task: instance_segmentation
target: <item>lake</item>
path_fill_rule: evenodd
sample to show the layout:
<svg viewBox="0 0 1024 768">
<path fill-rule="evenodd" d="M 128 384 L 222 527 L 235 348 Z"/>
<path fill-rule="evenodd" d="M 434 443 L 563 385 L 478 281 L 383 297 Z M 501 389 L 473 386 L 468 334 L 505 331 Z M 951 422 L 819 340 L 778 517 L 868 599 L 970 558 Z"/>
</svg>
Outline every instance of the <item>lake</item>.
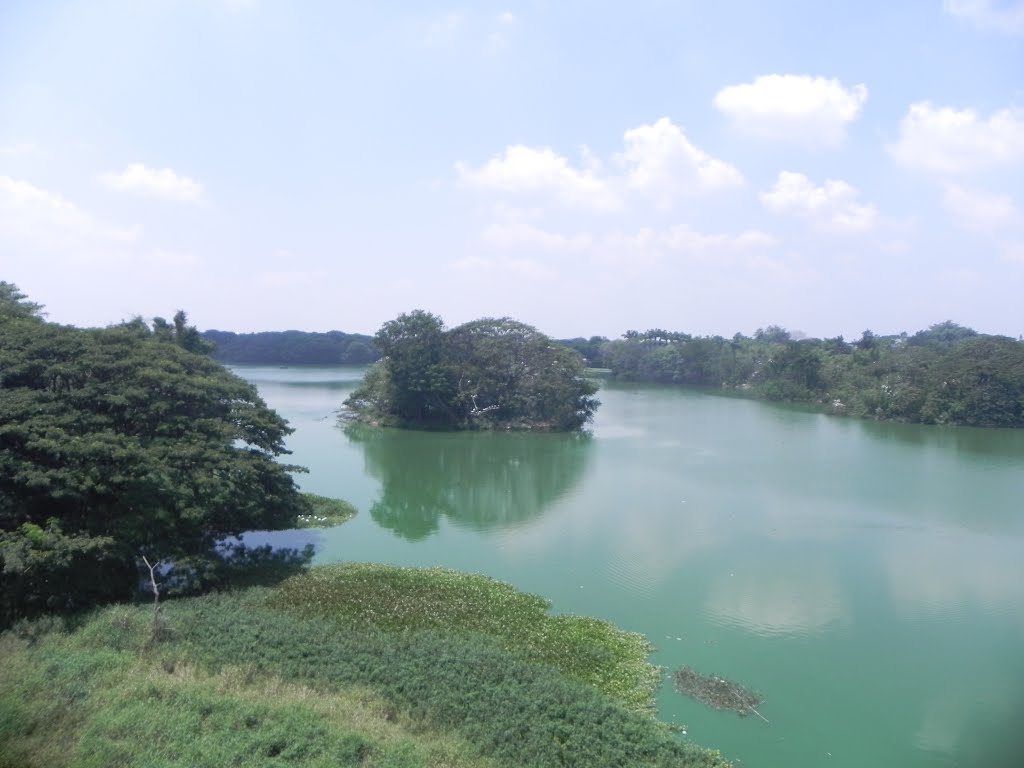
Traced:
<svg viewBox="0 0 1024 768">
<path fill-rule="evenodd" d="M 738 682 L 764 696 L 759 711 L 771 722 L 712 710 L 673 691 L 667 678 L 658 697 L 659 717 L 682 726 L 696 743 L 719 749 L 739 766 L 931 767 L 1021 765 L 1024 747 L 1024 431 L 929 427 L 854 421 L 745 400 L 666 388 L 603 383 L 597 416 L 590 435 L 510 434 L 446 434 L 337 428 L 334 412 L 361 378 L 362 369 L 239 367 L 233 369 L 257 385 L 262 396 L 292 424 L 290 460 L 310 470 L 298 478 L 303 490 L 350 499 L 360 511 L 355 520 L 334 530 L 272 534 L 275 543 L 316 539 L 317 562 L 364 561 L 451 568 L 487 574 L 552 600 L 554 611 L 595 616 L 646 635 L 657 648 L 652 660 L 669 671 L 685 665 Z"/>
</svg>

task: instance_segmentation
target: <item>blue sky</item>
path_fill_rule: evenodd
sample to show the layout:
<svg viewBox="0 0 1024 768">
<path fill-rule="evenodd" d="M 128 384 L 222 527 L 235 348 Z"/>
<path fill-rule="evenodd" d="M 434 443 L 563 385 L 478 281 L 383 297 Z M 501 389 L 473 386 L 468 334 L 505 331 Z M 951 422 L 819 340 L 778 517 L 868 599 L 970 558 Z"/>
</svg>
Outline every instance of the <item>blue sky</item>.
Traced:
<svg viewBox="0 0 1024 768">
<path fill-rule="evenodd" d="M 415 307 L 437 312 L 451 325 L 483 316 L 512 316 L 556 336 L 608 335 L 652 327 L 726 336 L 775 323 L 816 336 L 912 332 L 948 318 L 989 333 L 1024 334 L 1024 1 L 910 0 L 903 2 L 598 2 L 356 3 L 271 0 L 3 0 L 0 4 L 0 278 L 16 283 L 59 322 L 94 326 L 185 309 L 199 328 L 375 331 L 382 322 Z"/>
</svg>

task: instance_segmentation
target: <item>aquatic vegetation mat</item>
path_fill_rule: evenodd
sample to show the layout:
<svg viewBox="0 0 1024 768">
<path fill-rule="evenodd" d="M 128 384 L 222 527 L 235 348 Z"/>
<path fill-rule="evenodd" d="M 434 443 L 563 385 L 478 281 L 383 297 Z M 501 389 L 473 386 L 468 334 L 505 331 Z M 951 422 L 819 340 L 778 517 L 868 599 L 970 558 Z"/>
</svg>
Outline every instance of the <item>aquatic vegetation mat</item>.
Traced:
<svg viewBox="0 0 1024 768">
<path fill-rule="evenodd" d="M 337 526 L 349 521 L 357 514 L 356 508 L 349 502 L 345 500 L 330 498 L 306 492 L 301 495 L 310 504 L 310 513 L 297 515 L 296 528 L 324 528 Z"/>
<path fill-rule="evenodd" d="M 764 700 L 757 694 L 732 681 L 713 675 L 704 675 L 689 667 L 682 667 L 673 674 L 675 690 L 715 709 L 733 711 L 742 716 L 753 714 L 768 722 L 755 708 Z"/>
<path fill-rule="evenodd" d="M 518 591 L 512 586 L 484 576 L 438 568 L 422 569 L 373 564 L 347 564 L 318 567 L 285 581 L 269 597 L 269 606 L 301 617 L 326 619 L 347 629 L 399 632 L 403 633 L 429 631 L 443 633 L 484 635 L 498 641 L 505 650 L 524 656 L 529 661 L 547 664 L 574 680 L 590 685 L 635 709 L 653 713 L 653 697 L 660 680 L 658 670 L 647 660 L 653 648 L 644 636 L 622 630 L 605 621 L 580 616 L 548 614 L 550 603 L 541 596 Z"/>
</svg>

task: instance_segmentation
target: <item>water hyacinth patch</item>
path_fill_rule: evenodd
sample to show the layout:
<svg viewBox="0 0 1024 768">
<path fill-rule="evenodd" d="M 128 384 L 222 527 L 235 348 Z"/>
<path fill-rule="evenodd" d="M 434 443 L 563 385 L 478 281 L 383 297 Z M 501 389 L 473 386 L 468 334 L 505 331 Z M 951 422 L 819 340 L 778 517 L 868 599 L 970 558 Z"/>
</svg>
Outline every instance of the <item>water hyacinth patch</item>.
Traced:
<svg viewBox="0 0 1024 768">
<path fill-rule="evenodd" d="M 268 597 L 271 606 L 306 617 L 324 618 L 348 628 L 407 632 L 426 631 L 485 635 L 497 639 L 506 650 L 525 656 L 528 660 L 548 664 L 574 680 L 591 685 L 635 709 L 653 711 L 653 696 L 659 682 L 658 670 L 647 659 L 653 648 L 643 635 L 626 632 L 609 623 L 592 618 L 566 615 L 550 615 L 550 601 L 490 578 L 438 568 L 418 569 L 375 564 L 347 564 L 319 567 L 286 581 Z"/>
<path fill-rule="evenodd" d="M 310 493 L 303 493 L 302 497 L 309 503 L 310 509 L 309 513 L 297 515 L 296 528 L 324 528 L 338 526 L 351 520 L 357 513 L 356 508 L 348 501 L 326 497 Z"/>
</svg>

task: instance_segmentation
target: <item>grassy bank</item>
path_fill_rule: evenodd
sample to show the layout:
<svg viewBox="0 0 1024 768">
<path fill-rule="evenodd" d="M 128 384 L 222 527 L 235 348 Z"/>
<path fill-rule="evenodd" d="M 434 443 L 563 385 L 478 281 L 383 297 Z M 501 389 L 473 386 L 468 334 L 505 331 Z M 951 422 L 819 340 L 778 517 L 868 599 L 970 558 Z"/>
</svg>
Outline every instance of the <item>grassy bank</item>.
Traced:
<svg viewBox="0 0 1024 768">
<path fill-rule="evenodd" d="M 560 617 L 547 617 L 543 601 L 486 579 L 442 572 L 361 566 L 315 570 L 274 589 L 259 588 L 168 602 L 154 634 L 150 608 L 118 606 L 94 612 L 69 630 L 47 622 L 22 626 L 0 638 L 0 767 L 144 765 L 177 766 L 275 765 L 318 766 L 722 766 L 721 758 L 674 738 L 662 724 L 637 709 L 636 695 L 611 694 L 585 681 L 560 659 L 572 657 L 574 647 L 591 660 L 616 631 L 604 624 L 596 635 L 562 629 Z M 416 592 L 423 617 L 410 602 L 390 610 L 404 584 Z M 362 582 L 380 583 L 376 605 L 356 596 L 370 594 Z M 539 621 L 540 630 L 494 631 L 498 624 L 525 626 Z M 568 649 L 557 653 L 536 637 L 549 634 Z M 625 645 L 608 658 L 642 646 L 626 634 Z M 442 597 L 457 598 L 458 605 L 438 614 Z M 613 675 L 617 663 L 607 660 L 602 668 Z"/>
</svg>

